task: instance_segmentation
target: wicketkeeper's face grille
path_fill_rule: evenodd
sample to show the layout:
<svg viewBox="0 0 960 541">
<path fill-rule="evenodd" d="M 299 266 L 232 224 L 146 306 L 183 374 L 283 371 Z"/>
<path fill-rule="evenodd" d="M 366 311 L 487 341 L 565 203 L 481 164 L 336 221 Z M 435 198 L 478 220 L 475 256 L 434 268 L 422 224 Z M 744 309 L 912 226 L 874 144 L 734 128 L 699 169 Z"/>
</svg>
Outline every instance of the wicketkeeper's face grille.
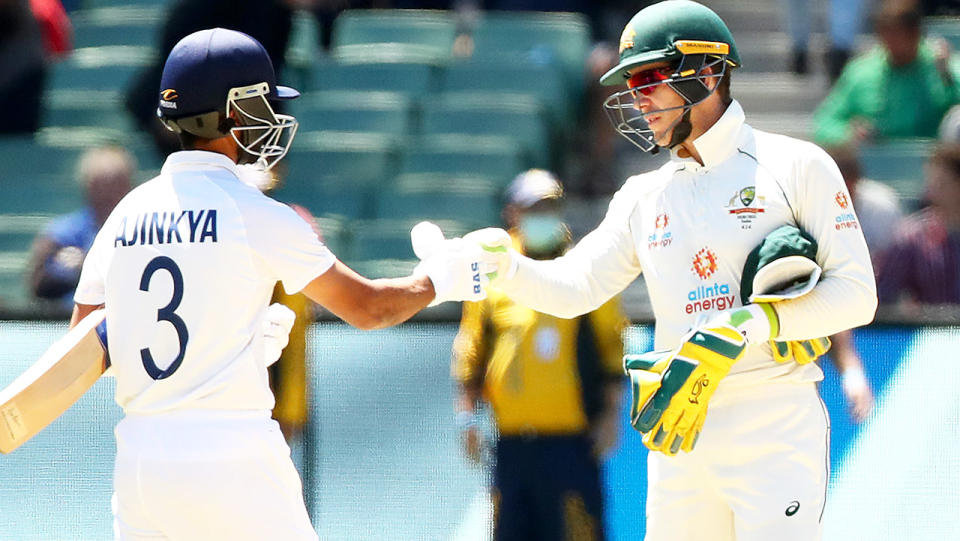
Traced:
<svg viewBox="0 0 960 541">
<path fill-rule="evenodd" d="M 604 101 L 604 110 L 617 132 L 643 151 L 650 152 L 658 146 L 655 133 L 650 127 L 645 118 L 649 116 L 680 111 L 676 119 L 666 131 L 669 134 L 686 115 L 690 108 L 706 99 L 715 91 L 717 84 L 711 89 L 705 82 L 712 78 L 718 80 L 723 77 L 726 67 L 725 57 L 710 55 L 685 55 L 677 67 L 669 66 L 657 67 L 632 73 L 627 81 L 627 89 L 613 94 Z M 642 110 L 640 102 L 655 91 L 657 86 L 665 83 L 682 98 L 684 103 L 679 106 Z M 671 140 L 670 146 L 683 142 Z"/>
</svg>

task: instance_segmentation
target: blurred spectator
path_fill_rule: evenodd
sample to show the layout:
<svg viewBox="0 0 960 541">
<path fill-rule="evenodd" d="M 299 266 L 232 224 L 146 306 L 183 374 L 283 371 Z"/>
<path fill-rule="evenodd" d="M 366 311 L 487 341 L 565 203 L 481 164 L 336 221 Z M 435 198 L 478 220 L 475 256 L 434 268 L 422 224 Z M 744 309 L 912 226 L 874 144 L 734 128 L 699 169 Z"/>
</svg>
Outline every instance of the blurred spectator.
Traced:
<svg viewBox="0 0 960 541">
<path fill-rule="evenodd" d="M 861 29 L 861 18 L 865 0 L 828 0 L 828 18 L 830 47 L 825 58 L 828 78 L 831 84 L 836 81 L 854 50 L 856 39 Z M 782 14 L 791 42 L 791 69 L 795 74 L 803 75 L 809 72 L 808 49 L 814 11 L 809 0 L 781 0 Z"/>
<path fill-rule="evenodd" d="M 874 264 L 891 243 L 890 231 L 897 227 L 903 216 L 898 197 L 895 191 L 885 184 L 862 177 L 859 160 L 855 148 L 851 145 L 826 148 L 838 166 L 848 189 L 860 226 L 870 251 L 871 258 Z M 862 361 L 855 348 L 852 330 L 847 330 L 830 337 L 833 344 L 829 357 L 841 376 L 844 395 L 847 401 L 851 417 L 858 423 L 866 419 L 872 410 L 874 402 L 873 392 L 865 375 Z"/>
<path fill-rule="evenodd" d="M 7 104 L 3 121 L 0 125 L 0 134 L 32 133 L 39 128 L 41 109 L 41 99 L 46 78 L 45 55 L 44 45 L 40 28 L 31 11 L 29 0 L 0 0 L 0 103 Z"/>
<path fill-rule="evenodd" d="M 481 402 L 490 404 L 499 434 L 496 442 L 493 480 L 494 540 L 558 541 L 568 539 L 604 539 L 599 461 L 615 444 L 619 429 L 619 404 L 624 385 L 622 366 L 622 332 L 627 322 L 616 297 L 588 315 L 562 320 L 519 305 L 491 287 L 486 301 L 464 304 L 460 330 L 455 340 L 452 371 L 459 384 L 458 420 L 467 457 L 479 462 L 483 456 L 484 443 L 476 421 Z M 535 258 L 551 259 L 568 249 L 570 237 L 560 217 L 562 190 L 558 181 L 547 171 L 532 170 L 518 176 L 509 189 L 504 218 L 518 249 Z"/>
<path fill-rule="evenodd" d="M 879 301 L 886 304 L 898 304 L 908 310 L 922 304 L 960 304 L 960 143 L 943 143 L 935 149 L 926 169 L 926 198 L 930 206 L 909 216 L 896 228 L 891 246 L 882 254 L 876 269 Z"/>
<path fill-rule="evenodd" d="M 288 4 L 291 0 L 177 0 L 168 9 L 155 62 L 144 69 L 127 90 L 126 108 L 133 116 L 141 129 L 151 134 L 161 154 L 165 155 L 181 149 L 175 134 L 163 128 L 156 115 L 163 61 L 177 42 L 188 34 L 207 28 L 220 27 L 244 32 L 258 40 L 267 50 L 279 79 L 284 63 L 284 57 L 290 33 L 292 11 Z"/>
<path fill-rule="evenodd" d="M 960 100 L 960 88 L 957 81 L 960 70 L 945 41 L 929 42 L 923 39 L 921 11 L 912 0 L 883 0 L 876 13 L 874 23 L 880 46 L 850 62 L 833 88 L 814 114 L 815 140 L 824 146 L 875 139 L 905 137 L 935 137 L 941 120 L 948 109 Z"/>
<path fill-rule="evenodd" d="M 73 293 L 78 282 L 83 260 L 89 250 L 98 231 L 114 207 L 131 188 L 136 165 L 133 157 L 123 148 L 112 146 L 92 148 L 84 153 L 79 162 L 78 177 L 84 188 L 87 206 L 55 219 L 38 235 L 33 244 L 29 267 L 30 290 L 35 297 L 59 301 L 65 307 L 73 306 Z"/>
</svg>

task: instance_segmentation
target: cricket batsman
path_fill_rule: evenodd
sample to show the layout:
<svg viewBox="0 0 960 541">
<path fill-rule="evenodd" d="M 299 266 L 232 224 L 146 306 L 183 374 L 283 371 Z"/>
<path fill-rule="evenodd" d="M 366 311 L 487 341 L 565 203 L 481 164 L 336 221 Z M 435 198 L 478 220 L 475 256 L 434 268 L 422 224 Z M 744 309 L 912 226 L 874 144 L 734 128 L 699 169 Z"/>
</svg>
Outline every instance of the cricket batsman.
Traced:
<svg viewBox="0 0 960 541">
<path fill-rule="evenodd" d="M 488 264 L 496 264 L 494 283 L 516 302 L 559 317 L 574 317 L 596 309 L 643 273 L 655 315 L 655 354 L 626 364 L 633 382 L 632 423 L 650 449 L 646 539 L 652 541 L 808 541 L 820 539 L 829 467 L 829 421 L 815 384 L 823 375 L 813 360 L 825 351 L 823 337 L 871 322 L 878 299 L 867 247 L 838 168 L 823 150 L 810 143 L 753 129 L 730 91 L 731 73 L 742 64 L 734 39 L 724 22 L 711 9 L 690 0 L 667 0 L 642 9 L 629 21 L 621 36 L 618 64 L 601 78 L 602 85 L 621 87 L 604 102 L 616 130 L 646 152 L 668 151 L 671 159 L 659 169 L 630 177 L 613 197 L 603 222 L 566 254 L 553 260 L 532 260 L 512 250 L 507 233 L 499 229 L 481 229 L 464 237 L 485 247 Z M 809 270 L 804 286 L 781 291 L 797 268 Z"/>
</svg>

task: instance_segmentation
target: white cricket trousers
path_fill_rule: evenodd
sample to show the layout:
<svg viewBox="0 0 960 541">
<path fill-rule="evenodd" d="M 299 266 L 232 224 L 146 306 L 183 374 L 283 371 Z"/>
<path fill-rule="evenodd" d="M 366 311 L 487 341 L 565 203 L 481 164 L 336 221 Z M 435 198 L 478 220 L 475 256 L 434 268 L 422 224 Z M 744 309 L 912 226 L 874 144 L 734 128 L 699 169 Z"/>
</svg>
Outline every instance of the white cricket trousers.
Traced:
<svg viewBox="0 0 960 541">
<path fill-rule="evenodd" d="M 128 415 L 116 426 L 117 456 L 115 465 L 113 505 L 115 538 L 119 540 L 316 540 L 317 536 L 309 520 L 302 495 L 300 479 L 290 457 L 290 451 L 277 424 L 266 411 L 224 411 L 190 410 L 151 415 Z"/>
<path fill-rule="evenodd" d="M 651 451 L 648 458 L 647 541 L 819 541 L 822 536 L 821 521 L 829 472 L 829 420 L 815 383 L 767 383 L 718 389 L 710 403 L 705 425 L 694 451 L 671 457 Z"/>
</svg>

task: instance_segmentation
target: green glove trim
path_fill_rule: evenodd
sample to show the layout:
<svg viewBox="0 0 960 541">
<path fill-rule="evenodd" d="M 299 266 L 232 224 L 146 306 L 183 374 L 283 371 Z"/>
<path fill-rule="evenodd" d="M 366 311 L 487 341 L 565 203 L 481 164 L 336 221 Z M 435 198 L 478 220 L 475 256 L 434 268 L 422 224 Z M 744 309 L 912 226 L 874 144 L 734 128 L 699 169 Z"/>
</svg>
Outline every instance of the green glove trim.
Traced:
<svg viewBox="0 0 960 541">
<path fill-rule="evenodd" d="M 779 335 L 779 317 L 771 303 L 758 303 L 766 315 L 768 319 L 770 327 L 770 336 L 775 337 Z"/>
<path fill-rule="evenodd" d="M 697 331 L 688 341 L 688 342 L 712 351 L 730 359 L 734 359 L 738 358 L 744 347 L 743 343 L 738 344 L 732 343 L 727 339 L 702 331 Z"/>
<path fill-rule="evenodd" d="M 654 396 L 642 409 L 636 421 L 633 425 L 636 430 L 645 433 L 651 430 L 657 423 L 673 397 L 684 384 L 697 365 L 693 362 L 685 359 L 675 358 L 670 364 L 662 378 L 660 390 Z"/>
<path fill-rule="evenodd" d="M 625 370 L 639 369 L 640 370 L 650 370 L 659 362 L 669 355 L 670 351 L 651 351 L 641 354 L 628 354 L 623 357 L 624 367 Z"/>
</svg>

